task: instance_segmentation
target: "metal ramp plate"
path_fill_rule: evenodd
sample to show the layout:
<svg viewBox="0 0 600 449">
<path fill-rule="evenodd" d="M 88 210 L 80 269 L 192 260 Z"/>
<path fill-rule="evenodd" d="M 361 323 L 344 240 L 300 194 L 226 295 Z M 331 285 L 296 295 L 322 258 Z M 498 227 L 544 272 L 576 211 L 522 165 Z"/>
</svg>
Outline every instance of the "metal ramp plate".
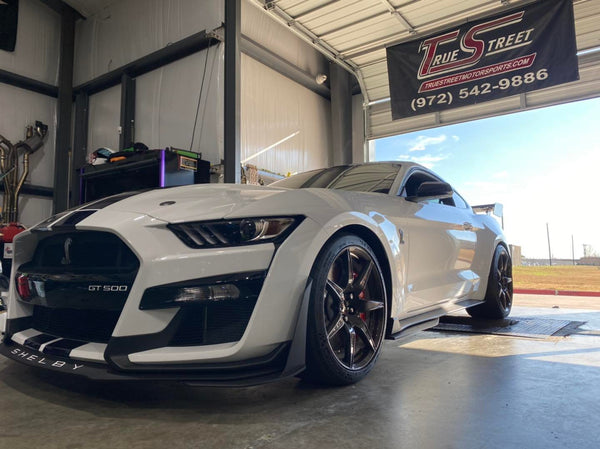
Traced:
<svg viewBox="0 0 600 449">
<path fill-rule="evenodd" d="M 477 333 L 532 338 L 546 338 L 552 336 L 565 336 L 577 332 L 577 328 L 586 322 L 552 319 L 546 319 L 531 317 L 511 317 L 510 319 L 498 320 L 482 320 L 461 316 L 446 316 L 439 319 L 441 323 L 430 329 L 436 331 Z"/>
</svg>

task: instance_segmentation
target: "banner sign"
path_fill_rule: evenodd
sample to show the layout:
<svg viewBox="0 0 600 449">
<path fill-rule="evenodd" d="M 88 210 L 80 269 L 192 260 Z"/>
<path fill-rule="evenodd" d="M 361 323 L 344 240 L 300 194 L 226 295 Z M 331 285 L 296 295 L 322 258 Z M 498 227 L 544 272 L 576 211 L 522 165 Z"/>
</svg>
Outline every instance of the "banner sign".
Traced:
<svg viewBox="0 0 600 449">
<path fill-rule="evenodd" d="M 18 15 L 18 0 L 0 0 L 0 50 L 3 50 L 12 52 L 15 48 L 17 31 Z"/>
<path fill-rule="evenodd" d="M 469 105 L 578 80 L 579 76 L 572 0 L 544 0 L 488 18 L 466 23 L 439 34 L 386 48 L 393 120 Z"/>
</svg>

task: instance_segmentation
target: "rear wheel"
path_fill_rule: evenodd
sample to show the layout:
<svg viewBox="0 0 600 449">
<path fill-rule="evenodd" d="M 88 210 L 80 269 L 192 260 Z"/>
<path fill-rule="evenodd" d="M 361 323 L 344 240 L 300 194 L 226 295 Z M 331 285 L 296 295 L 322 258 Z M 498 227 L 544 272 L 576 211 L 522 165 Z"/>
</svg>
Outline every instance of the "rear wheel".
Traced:
<svg viewBox="0 0 600 449">
<path fill-rule="evenodd" d="M 495 251 L 488 280 L 488 284 L 484 303 L 467 309 L 467 311 L 471 316 L 476 318 L 497 319 L 502 319 L 507 317 L 511 311 L 513 294 L 512 269 L 512 264 L 510 255 L 507 249 L 503 245 L 498 245 Z"/>
<path fill-rule="evenodd" d="M 307 369 L 304 377 L 316 382 L 337 385 L 343 385 L 356 382 L 361 379 L 372 369 L 380 352 L 385 331 L 387 313 L 385 284 L 380 266 L 374 253 L 367 243 L 357 236 L 345 234 L 334 239 L 325 246 L 318 257 L 312 271 L 313 283 L 309 308 L 307 336 Z"/>
</svg>

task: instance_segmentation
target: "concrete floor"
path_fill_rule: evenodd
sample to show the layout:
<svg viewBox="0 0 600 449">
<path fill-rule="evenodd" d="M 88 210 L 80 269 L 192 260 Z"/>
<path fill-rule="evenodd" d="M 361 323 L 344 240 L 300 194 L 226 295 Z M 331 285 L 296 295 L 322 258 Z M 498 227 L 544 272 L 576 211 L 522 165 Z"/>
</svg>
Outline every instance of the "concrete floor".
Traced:
<svg viewBox="0 0 600 449">
<path fill-rule="evenodd" d="M 588 322 L 579 334 L 568 337 L 551 337 L 543 340 L 489 335 L 423 332 L 403 343 L 387 342 L 377 366 L 365 380 L 353 386 L 342 388 L 320 388 L 292 379 L 265 386 L 242 389 L 195 388 L 173 383 L 96 383 L 54 375 L 23 366 L 0 357 L 0 448 L 168 448 L 285 448 L 453 448 L 460 449 L 479 448 L 551 448 L 596 449 L 600 447 L 600 309 L 599 298 L 586 298 L 587 309 L 564 309 L 573 303 L 564 298 L 536 298 L 517 296 L 513 317 L 537 316 Z M 561 300 L 560 309 L 550 308 Z"/>
</svg>

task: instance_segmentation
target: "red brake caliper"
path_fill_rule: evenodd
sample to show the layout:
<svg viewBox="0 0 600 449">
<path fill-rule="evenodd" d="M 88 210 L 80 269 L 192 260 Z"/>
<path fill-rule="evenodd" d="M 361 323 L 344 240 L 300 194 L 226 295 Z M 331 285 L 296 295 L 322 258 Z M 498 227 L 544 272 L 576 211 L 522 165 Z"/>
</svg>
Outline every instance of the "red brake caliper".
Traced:
<svg viewBox="0 0 600 449">
<path fill-rule="evenodd" d="M 361 320 L 366 321 L 366 315 L 364 312 L 360 312 L 358 315 Z M 361 291 L 358 296 L 360 298 L 358 299 L 364 300 L 365 296 L 365 292 L 363 291 Z M 358 276 L 359 275 L 355 272 L 353 272 L 353 279 L 356 279 Z"/>
<path fill-rule="evenodd" d="M 359 315 L 360 319 L 361 319 L 364 321 L 366 321 L 366 315 L 364 312 L 360 312 Z M 365 292 L 363 291 L 361 291 L 358 296 L 360 298 L 358 299 L 364 300 L 365 296 Z"/>
</svg>

